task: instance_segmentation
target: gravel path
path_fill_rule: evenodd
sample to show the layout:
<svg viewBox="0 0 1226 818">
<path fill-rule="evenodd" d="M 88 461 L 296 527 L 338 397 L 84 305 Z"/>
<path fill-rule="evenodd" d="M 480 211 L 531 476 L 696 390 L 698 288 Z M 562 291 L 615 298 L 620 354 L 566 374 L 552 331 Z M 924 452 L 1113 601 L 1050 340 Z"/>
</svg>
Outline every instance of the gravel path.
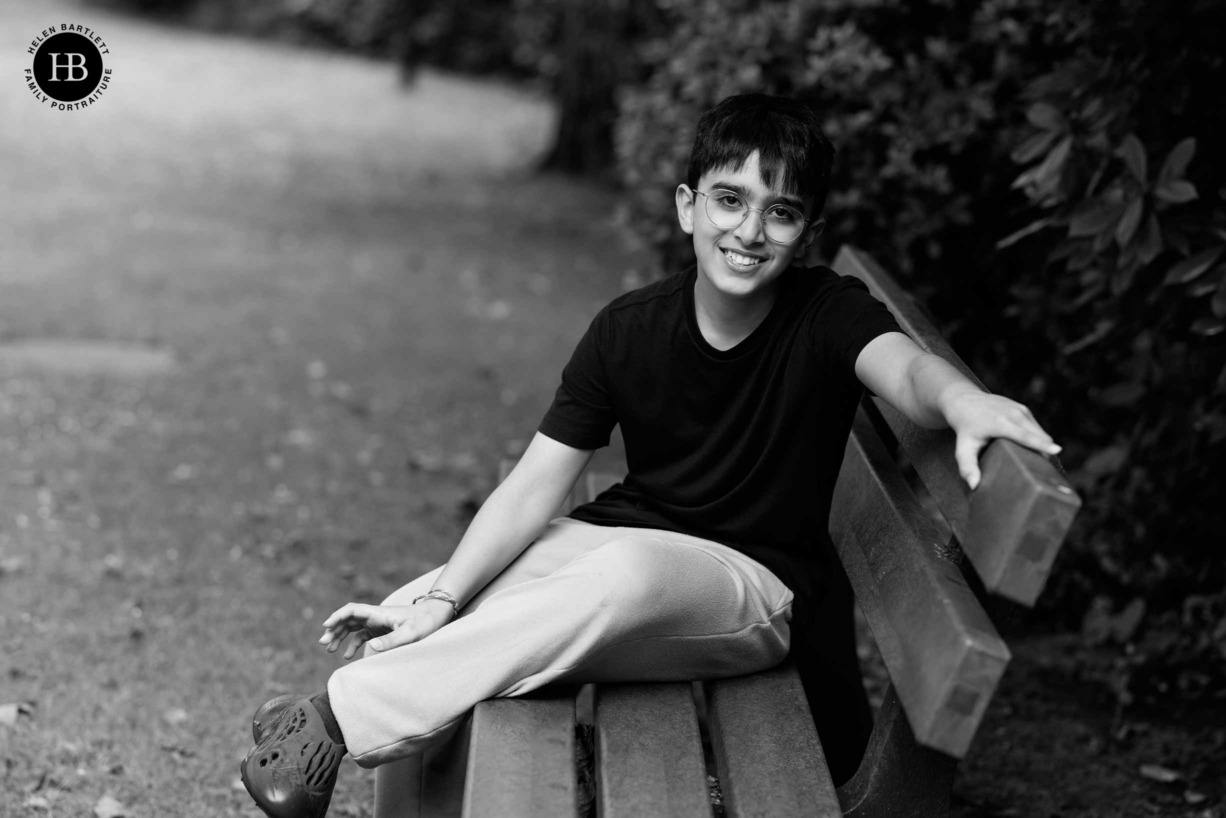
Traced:
<svg viewBox="0 0 1226 818">
<path fill-rule="evenodd" d="M 374 600 L 445 556 L 490 483 L 494 460 L 530 436 L 552 394 L 561 365 L 594 311 L 617 292 L 636 258 L 614 227 L 608 191 L 527 172 L 546 146 L 554 113 L 546 101 L 520 90 L 424 72 L 413 88 L 401 89 L 391 65 L 165 28 L 61 2 L 0 4 L 0 460 L 0 632 L 0 817 L 36 814 L 86 815 L 112 797 L 131 816 L 256 815 L 236 780 L 253 706 L 278 691 L 319 688 L 335 661 L 312 648 L 325 611 L 348 599 Z M 21 81 L 28 43 L 42 28 L 83 22 L 104 37 L 112 52 L 113 81 L 97 105 L 60 113 L 40 106 Z M 331 815 L 368 815 L 369 777 L 347 764 Z"/>
</svg>

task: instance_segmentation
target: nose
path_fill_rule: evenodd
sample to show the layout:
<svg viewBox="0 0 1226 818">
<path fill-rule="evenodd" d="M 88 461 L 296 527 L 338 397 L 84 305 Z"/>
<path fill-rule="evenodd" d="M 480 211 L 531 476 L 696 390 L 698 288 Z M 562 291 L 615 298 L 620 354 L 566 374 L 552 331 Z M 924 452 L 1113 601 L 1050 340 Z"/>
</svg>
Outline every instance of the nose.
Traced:
<svg viewBox="0 0 1226 818">
<path fill-rule="evenodd" d="M 743 220 L 733 233 L 747 246 L 765 242 L 764 227 L 764 211 L 757 208 L 749 208 Z"/>
</svg>

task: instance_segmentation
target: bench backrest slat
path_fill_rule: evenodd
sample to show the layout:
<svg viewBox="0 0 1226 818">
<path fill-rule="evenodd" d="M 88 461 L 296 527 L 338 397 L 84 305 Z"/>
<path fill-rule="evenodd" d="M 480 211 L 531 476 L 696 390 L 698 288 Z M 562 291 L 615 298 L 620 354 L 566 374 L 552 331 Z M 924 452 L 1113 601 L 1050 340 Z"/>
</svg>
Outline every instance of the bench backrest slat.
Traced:
<svg viewBox="0 0 1226 818">
<path fill-rule="evenodd" d="M 871 628 L 918 742 L 960 758 L 965 753 L 1009 659 L 1009 652 L 956 565 L 941 556 L 941 533 L 920 506 L 862 409 L 854 422 L 832 504 L 831 533 L 842 562 Z"/>
<path fill-rule="evenodd" d="M 669 684 L 621 684 L 599 685 L 596 690 L 595 723 L 597 728 L 596 764 L 601 818 L 637 818 L 648 815 L 665 815 L 680 818 L 710 818 L 705 768 L 697 716 L 690 683 Z"/>
<path fill-rule="evenodd" d="M 464 818 L 484 818 L 495 815 L 507 818 L 575 818 L 577 799 L 574 728 L 575 714 L 573 690 L 564 690 L 558 695 L 527 699 L 501 698 L 480 702 L 474 709 L 464 796 Z"/>
<path fill-rule="evenodd" d="M 788 663 L 762 673 L 707 682 L 709 727 L 728 818 L 793 818 L 797 816 L 832 818 L 843 815 L 799 678 Z"/>
<path fill-rule="evenodd" d="M 878 409 L 943 514 L 987 589 L 1025 605 L 1033 605 L 1041 592 L 1059 548 L 1080 505 L 1080 500 L 1055 465 L 1036 452 L 1008 441 L 994 441 L 981 457 L 982 484 L 972 494 L 960 477 L 953 456 L 953 434 L 947 430 L 934 431 L 919 428 L 879 399 Z M 843 246 L 834 263 L 836 271 L 863 279 L 872 293 L 888 307 L 902 328 L 926 351 L 941 356 L 979 385 L 979 381 L 952 349 L 913 300 L 870 256 L 855 248 Z"/>
</svg>

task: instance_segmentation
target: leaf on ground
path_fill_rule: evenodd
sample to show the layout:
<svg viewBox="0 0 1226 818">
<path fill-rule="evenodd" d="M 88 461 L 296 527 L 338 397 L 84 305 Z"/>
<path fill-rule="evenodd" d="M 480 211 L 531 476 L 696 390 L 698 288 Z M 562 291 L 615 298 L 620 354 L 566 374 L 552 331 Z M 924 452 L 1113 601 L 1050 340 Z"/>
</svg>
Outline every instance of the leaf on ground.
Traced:
<svg viewBox="0 0 1226 818">
<path fill-rule="evenodd" d="M 189 720 L 189 714 L 182 708 L 172 708 L 165 711 L 162 716 L 164 721 L 171 726 L 177 726 Z"/>
<path fill-rule="evenodd" d="M 122 577 L 124 568 L 124 560 L 122 556 L 112 553 L 108 553 L 103 559 L 103 573 L 108 576 L 113 577 Z"/>
<path fill-rule="evenodd" d="M 16 574 L 22 571 L 25 566 L 25 560 L 20 557 L 14 556 L 12 557 L 0 558 L 0 577 L 9 574 Z"/>
<path fill-rule="evenodd" d="M 185 463 L 181 463 L 171 472 L 170 477 L 173 482 L 184 482 L 192 479 L 197 473 L 197 469 L 193 464 Z"/>
<path fill-rule="evenodd" d="M 1113 445 L 1100 450 L 1088 457 L 1081 469 L 1093 476 L 1101 476 L 1113 473 L 1121 468 L 1127 460 L 1129 452 L 1127 447 L 1122 445 Z"/>
<path fill-rule="evenodd" d="M 165 744 L 160 746 L 163 751 L 179 759 L 188 759 L 197 757 L 197 753 L 193 749 L 172 744 Z"/>
<path fill-rule="evenodd" d="M 19 712 L 17 704 L 10 703 L 0 705 L 0 725 L 11 726 L 15 725 Z"/>
<path fill-rule="evenodd" d="M 123 804 L 113 797 L 109 795 L 103 795 L 94 806 L 94 815 L 98 818 L 124 818 L 129 815 L 128 808 Z"/>
<path fill-rule="evenodd" d="M 306 449 L 312 448 L 316 442 L 316 436 L 311 430 L 303 428 L 296 428 L 289 431 L 285 437 L 285 442 L 289 445 L 297 448 Z"/>
<path fill-rule="evenodd" d="M 510 304 L 503 300 L 496 300 L 487 304 L 485 308 L 485 316 L 491 320 L 498 321 L 507 319 L 512 314 L 512 308 Z"/>
<path fill-rule="evenodd" d="M 1162 783 L 1171 783 L 1177 781 L 1182 777 L 1180 773 L 1160 765 L 1149 764 L 1145 764 L 1140 766 L 1140 774 L 1145 778 Z"/>
<path fill-rule="evenodd" d="M 1117 643 L 1124 644 L 1131 641 L 1146 611 L 1146 604 L 1143 598 L 1137 597 L 1132 600 L 1119 614 L 1114 617 L 1111 625 L 1113 637 Z"/>
<path fill-rule="evenodd" d="M 422 452 L 410 454 L 406 461 L 406 466 L 409 472 L 414 472 L 419 471 L 427 473 L 434 473 L 442 471 L 445 467 L 446 463 L 445 459 L 442 455 L 435 453 Z"/>
<path fill-rule="evenodd" d="M 15 725 L 20 716 L 31 716 L 33 713 L 33 706 L 27 702 L 18 702 L 12 703 L 0 704 L 0 725 L 11 727 Z"/>
<path fill-rule="evenodd" d="M 480 461 L 474 453 L 465 451 L 451 456 L 448 460 L 448 464 L 452 469 L 462 472 L 470 472 L 476 469 L 479 465 Z"/>
<path fill-rule="evenodd" d="M 29 797 L 23 802 L 23 806 L 29 809 L 50 810 L 51 806 L 50 802 L 46 797 L 39 795 L 34 795 Z"/>
</svg>

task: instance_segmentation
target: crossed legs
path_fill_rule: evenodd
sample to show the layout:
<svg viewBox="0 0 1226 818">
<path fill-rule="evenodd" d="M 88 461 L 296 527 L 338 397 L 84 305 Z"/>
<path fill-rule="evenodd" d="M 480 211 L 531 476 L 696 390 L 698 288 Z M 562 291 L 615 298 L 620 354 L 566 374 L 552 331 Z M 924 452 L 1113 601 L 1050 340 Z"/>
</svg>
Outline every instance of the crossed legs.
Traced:
<svg viewBox="0 0 1226 818">
<path fill-rule="evenodd" d="M 455 621 L 418 642 L 364 658 L 335 672 L 328 683 L 329 697 L 349 750 L 362 766 L 386 765 L 377 772 L 376 815 L 415 815 L 417 785 L 423 765 L 453 763 L 456 745 L 448 742 L 476 702 L 492 697 L 522 695 L 552 682 L 659 681 L 730 676 L 767 668 L 784 659 L 788 649 L 792 594 L 775 576 L 755 561 L 729 548 L 700 538 L 658 530 L 596 526 L 563 518 L 552 522 L 541 537 L 473 599 Z M 404 604 L 430 588 L 440 568 L 402 587 L 386 603 Z"/>
</svg>

